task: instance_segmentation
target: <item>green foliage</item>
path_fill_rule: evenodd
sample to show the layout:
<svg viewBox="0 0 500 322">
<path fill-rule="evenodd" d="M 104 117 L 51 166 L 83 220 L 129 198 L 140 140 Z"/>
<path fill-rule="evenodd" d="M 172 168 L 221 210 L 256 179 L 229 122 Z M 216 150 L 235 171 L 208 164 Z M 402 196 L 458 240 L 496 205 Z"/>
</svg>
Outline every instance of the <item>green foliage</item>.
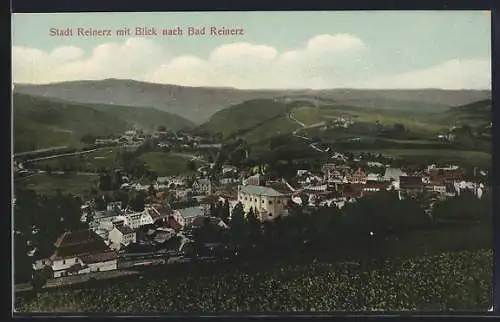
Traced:
<svg viewBox="0 0 500 322">
<path fill-rule="evenodd" d="M 306 312 L 357 311 L 484 311 L 492 305 L 492 279 L 493 255 L 491 249 L 471 252 L 466 251 L 419 257 L 401 260 L 396 259 L 370 263 L 358 267 L 348 264 L 333 264 L 325 262 L 285 263 L 247 269 L 214 267 L 200 267 L 187 271 L 183 266 L 180 274 L 173 270 L 168 273 L 168 279 L 164 275 L 139 278 L 133 277 L 119 281 L 105 281 L 95 286 L 48 290 L 32 301 L 21 295 L 16 296 L 16 309 L 22 312 L 52 312 L 59 311 L 117 313 L 162 313 L 201 312 L 206 313 L 253 312 Z"/>
<path fill-rule="evenodd" d="M 491 199 L 486 196 L 480 200 L 472 194 L 465 191 L 459 196 L 455 198 L 451 198 L 437 203 L 434 207 L 432 214 L 434 219 L 438 221 L 451 222 L 475 222 L 492 223 L 493 215 L 493 210 L 492 212 L 493 205 Z"/>
</svg>

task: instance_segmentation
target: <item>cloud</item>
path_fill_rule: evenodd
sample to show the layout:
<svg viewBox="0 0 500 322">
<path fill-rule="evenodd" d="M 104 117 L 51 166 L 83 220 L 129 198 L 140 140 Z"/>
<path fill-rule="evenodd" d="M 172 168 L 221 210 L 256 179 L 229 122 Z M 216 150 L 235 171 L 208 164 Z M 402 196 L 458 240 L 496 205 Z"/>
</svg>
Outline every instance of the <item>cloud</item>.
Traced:
<svg viewBox="0 0 500 322">
<path fill-rule="evenodd" d="M 426 69 L 416 70 L 394 75 L 379 77 L 360 85 L 361 87 L 372 88 L 404 88 L 408 89 L 417 88 L 432 88 L 455 89 L 487 89 L 491 88 L 491 61 L 487 59 L 454 59 Z"/>
<path fill-rule="evenodd" d="M 129 39 L 122 43 L 107 43 L 97 46 L 88 55 L 80 48 L 72 46 L 59 47 L 48 53 L 32 48 L 13 46 L 13 78 L 14 82 L 41 83 L 87 79 L 123 78 L 191 86 L 227 86 L 241 88 L 326 88 L 343 87 L 398 88 L 434 87 L 449 88 L 490 88 L 491 62 L 482 59 L 454 60 L 427 69 L 411 71 L 395 75 L 384 75 L 371 60 L 371 54 L 369 46 L 356 36 L 348 34 L 324 35 L 313 36 L 297 48 L 280 52 L 272 46 L 245 42 L 227 44 L 216 47 L 206 58 L 193 55 L 172 56 L 152 39 L 140 38 Z"/>
</svg>

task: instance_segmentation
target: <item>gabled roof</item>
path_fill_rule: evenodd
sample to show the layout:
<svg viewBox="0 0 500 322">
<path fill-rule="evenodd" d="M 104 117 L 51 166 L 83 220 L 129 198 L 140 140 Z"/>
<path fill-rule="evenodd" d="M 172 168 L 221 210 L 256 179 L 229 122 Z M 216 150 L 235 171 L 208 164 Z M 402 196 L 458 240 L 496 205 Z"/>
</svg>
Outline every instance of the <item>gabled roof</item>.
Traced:
<svg viewBox="0 0 500 322">
<path fill-rule="evenodd" d="M 58 238 L 55 244 L 56 248 L 55 253 L 49 258 L 53 260 L 71 257 L 79 257 L 87 254 L 96 253 L 100 253 L 109 251 L 109 247 L 105 243 L 103 238 L 93 231 L 87 230 L 88 231 L 67 232 Z"/>
<path fill-rule="evenodd" d="M 130 226 L 121 224 L 123 225 L 117 225 L 116 228 L 119 231 L 123 234 L 126 235 L 135 233 L 135 232 Z"/>
<path fill-rule="evenodd" d="M 178 209 L 179 212 L 183 218 L 190 218 L 204 215 L 204 211 L 202 208 L 198 207 L 187 207 L 189 208 Z"/>
</svg>

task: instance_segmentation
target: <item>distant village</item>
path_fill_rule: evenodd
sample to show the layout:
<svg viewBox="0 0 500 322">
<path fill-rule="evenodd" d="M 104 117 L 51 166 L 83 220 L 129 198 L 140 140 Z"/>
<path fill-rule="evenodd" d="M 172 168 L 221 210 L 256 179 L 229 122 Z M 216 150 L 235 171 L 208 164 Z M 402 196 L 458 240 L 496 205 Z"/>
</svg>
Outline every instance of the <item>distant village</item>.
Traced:
<svg viewBox="0 0 500 322">
<path fill-rule="evenodd" d="M 209 163 L 197 169 L 194 180 L 188 176 L 158 177 L 152 182 L 142 184 L 125 174 L 122 178 L 121 190 L 149 191 L 150 195 L 142 211 L 136 211 L 116 200 L 109 202 L 103 210 L 97 210 L 93 200 L 85 201 L 81 209 L 81 221 L 88 224 L 88 230 L 65 232 L 55 243 L 55 251 L 51 254 L 40 254 L 34 249 L 31 254 L 35 260 L 32 268 L 39 270 L 50 267 L 54 278 L 113 270 L 136 265 L 148 265 L 155 262 L 149 259 L 157 255 L 158 251 L 151 250 L 138 252 L 144 255 L 132 262 L 129 257 L 137 253 L 131 246 L 141 245 L 145 247 L 163 245 L 174 239 L 179 240 L 168 251 L 170 255 L 163 263 L 182 259 L 186 245 L 193 243 L 192 229 L 205 225 L 208 221 L 224 229 L 228 229 L 228 223 L 211 213 L 214 204 L 222 204 L 228 208 L 230 218 L 237 204 L 241 204 L 245 213 L 252 211 L 260 221 L 269 221 L 289 214 L 291 205 L 298 205 L 311 210 L 325 206 L 341 209 L 347 204 L 382 191 L 394 191 L 400 199 L 419 198 L 424 202 L 426 211 L 430 213 L 435 202 L 467 193 L 480 198 L 489 191 L 484 179 L 487 175 L 486 170 L 475 168 L 472 174 L 456 165 L 440 166 L 430 163 L 426 169 L 397 168 L 379 161 L 348 156 L 339 152 L 330 152 L 330 161 L 323 164 L 320 170 L 302 169 L 297 171 L 293 180 L 280 178 L 271 180 L 264 165 L 244 168 L 226 164 L 221 165 L 219 178 L 215 181 L 210 175 L 215 164 Z M 96 139 L 97 145 L 116 144 L 129 148 L 141 146 L 147 140 L 143 133 L 131 129 L 121 137 Z M 174 135 L 179 147 L 195 149 L 220 149 L 221 145 L 199 137 Z M 150 136 L 159 139 L 171 135 L 165 131 L 157 131 Z M 168 142 L 158 140 L 157 147 L 162 148 L 172 145 L 171 136 Z M 342 118 L 333 123 L 348 127 L 350 122 Z M 176 197 L 174 203 L 165 198 L 165 190 Z"/>
</svg>

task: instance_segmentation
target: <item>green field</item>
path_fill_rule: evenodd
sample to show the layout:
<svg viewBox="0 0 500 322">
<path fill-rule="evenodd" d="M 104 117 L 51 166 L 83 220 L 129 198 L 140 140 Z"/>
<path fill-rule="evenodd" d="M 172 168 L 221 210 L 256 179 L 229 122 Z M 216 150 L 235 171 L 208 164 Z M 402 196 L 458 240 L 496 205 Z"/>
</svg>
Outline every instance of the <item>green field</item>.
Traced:
<svg viewBox="0 0 500 322">
<path fill-rule="evenodd" d="M 299 127 L 295 122 L 289 120 L 287 116 L 283 116 L 278 118 L 277 118 L 270 122 L 266 123 L 261 126 L 247 133 L 244 137 L 249 144 L 253 144 L 268 140 L 274 137 L 284 134 L 292 132 Z"/>
<path fill-rule="evenodd" d="M 109 148 L 88 153 L 71 156 L 60 157 L 51 159 L 34 162 L 34 166 L 41 168 L 48 166 L 54 169 L 66 169 L 70 167 L 82 171 L 94 172 L 101 168 L 112 169 L 117 167 L 117 162 L 116 158 L 119 148 Z"/>
<path fill-rule="evenodd" d="M 351 150 L 350 152 L 358 153 L 362 152 L 379 153 L 386 156 L 397 158 L 405 158 L 409 157 L 424 158 L 431 158 L 438 162 L 444 161 L 453 162 L 466 162 L 471 164 L 487 166 L 491 166 L 492 162 L 492 157 L 489 153 L 478 151 L 463 151 L 457 150 L 435 149 L 380 149 L 372 150 L 365 149 L 361 150 Z"/>
<path fill-rule="evenodd" d="M 192 174 L 187 168 L 188 157 L 166 152 L 148 152 L 141 155 L 140 159 L 145 162 L 149 170 L 154 172 L 161 176 L 179 175 L 186 174 Z M 195 162 L 198 168 L 199 164 L 200 163 Z"/>
<path fill-rule="evenodd" d="M 436 133 L 447 128 L 448 124 L 444 123 L 434 123 L 435 115 L 428 113 L 419 113 L 408 111 L 389 110 L 385 109 L 365 108 L 346 106 L 323 106 L 318 109 L 314 108 L 305 108 L 293 110 L 296 119 L 306 124 L 312 124 L 324 121 L 328 121 L 342 116 L 350 118 L 355 122 L 362 123 L 374 123 L 378 122 L 383 125 L 392 125 L 400 123 L 413 132 L 421 134 Z"/>
<path fill-rule="evenodd" d="M 75 194 L 85 194 L 89 192 L 92 187 L 97 187 L 99 176 L 83 175 L 57 175 L 37 174 L 32 176 L 20 179 L 15 182 L 16 186 L 21 186 L 25 188 L 33 190 L 40 194 L 51 195 L 56 194 L 58 190 L 64 193 Z"/>
</svg>

